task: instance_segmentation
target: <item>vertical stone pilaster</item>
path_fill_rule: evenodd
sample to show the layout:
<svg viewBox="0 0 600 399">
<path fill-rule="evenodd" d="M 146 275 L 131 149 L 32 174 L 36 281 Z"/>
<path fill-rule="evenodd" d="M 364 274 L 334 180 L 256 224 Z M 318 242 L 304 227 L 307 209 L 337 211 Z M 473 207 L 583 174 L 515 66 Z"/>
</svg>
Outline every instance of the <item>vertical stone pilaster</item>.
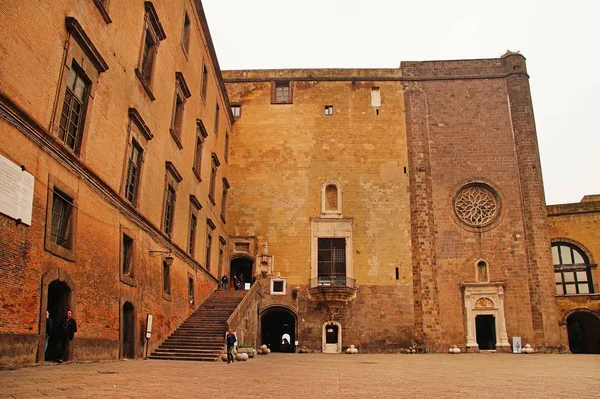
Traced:
<svg viewBox="0 0 600 399">
<path fill-rule="evenodd" d="M 406 83 L 405 100 L 408 158 L 410 181 L 410 199 L 411 221 L 412 259 L 414 302 L 415 336 L 416 340 L 426 347 L 439 347 L 441 343 L 440 315 L 436 265 L 431 169 L 428 141 L 427 112 L 426 96 L 419 82 Z"/>
<path fill-rule="evenodd" d="M 507 74 L 506 82 L 521 189 L 522 214 L 525 234 L 525 245 L 528 267 L 530 299 L 536 345 L 555 347 L 561 342 L 555 301 L 553 267 L 548 230 L 548 225 L 540 158 L 529 84 L 524 57 L 519 54 L 509 53 L 503 57 Z"/>
</svg>

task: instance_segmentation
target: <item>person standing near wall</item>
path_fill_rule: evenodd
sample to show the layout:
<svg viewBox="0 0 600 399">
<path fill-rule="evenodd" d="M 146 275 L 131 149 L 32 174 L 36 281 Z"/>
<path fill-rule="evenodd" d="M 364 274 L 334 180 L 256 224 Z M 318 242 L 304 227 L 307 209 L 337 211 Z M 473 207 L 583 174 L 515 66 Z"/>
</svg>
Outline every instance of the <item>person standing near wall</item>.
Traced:
<svg viewBox="0 0 600 399">
<path fill-rule="evenodd" d="M 58 352 L 59 354 L 57 360 L 58 363 L 65 361 L 70 344 L 74 337 L 74 335 L 77 331 L 77 325 L 75 320 L 72 316 L 72 312 L 70 309 L 66 314 L 66 318 L 58 332 L 58 346 L 59 344 Z"/>
<path fill-rule="evenodd" d="M 45 344 L 45 352 L 47 352 L 48 348 L 49 340 L 52 333 L 53 327 L 53 322 L 51 318 L 50 317 L 49 311 L 47 311 L 46 324 Z"/>
<path fill-rule="evenodd" d="M 221 279 L 221 286 L 222 290 L 227 290 L 228 276 L 224 274 Z"/>
<path fill-rule="evenodd" d="M 227 351 L 227 363 L 230 363 L 234 361 L 233 351 L 235 344 L 237 340 L 236 336 L 232 329 L 229 329 L 226 337 Z"/>
</svg>

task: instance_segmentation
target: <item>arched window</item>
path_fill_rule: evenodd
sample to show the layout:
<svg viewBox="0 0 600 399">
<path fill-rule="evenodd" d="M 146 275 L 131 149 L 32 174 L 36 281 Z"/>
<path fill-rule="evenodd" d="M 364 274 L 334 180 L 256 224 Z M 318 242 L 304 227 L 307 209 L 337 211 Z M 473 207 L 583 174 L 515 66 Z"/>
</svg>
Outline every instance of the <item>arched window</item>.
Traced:
<svg viewBox="0 0 600 399">
<path fill-rule="evenodd" d="M 552 255 L 555 272 L 556 294 L 561 295 L 589 294 L 594 292 L 589 261 L 585 253 L 579 248 L 572 244 L 562 242 L 552 243 Z"/>
<path fill-rule="evenodd" d="M 477 262 L 477 264 L 476 277 L 478 282 L 487 282 L 489 281 L 488 268 L 487 262 L 483 260 L 481 260 Z"/>
<path fill-rule="evenodd" d="M 340 217 L 342 212 L 342 191 L 340 185 L 334 181 L 328 181 L 323 184 L 321 191 L 321 213 L 326 216 Z"/>
</svg>

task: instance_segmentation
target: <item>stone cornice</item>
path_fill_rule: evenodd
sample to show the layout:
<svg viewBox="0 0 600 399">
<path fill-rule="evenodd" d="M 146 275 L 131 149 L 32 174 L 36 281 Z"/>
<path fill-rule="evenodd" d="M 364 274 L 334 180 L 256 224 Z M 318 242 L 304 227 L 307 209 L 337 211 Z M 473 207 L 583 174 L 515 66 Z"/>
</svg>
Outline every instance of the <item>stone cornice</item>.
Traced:
<svg viewBox="0 0 600 399">
<path fill-rule="evenodd" d="M 129 108 L 128 113 L 130 118 L 138 128 L 147 141 L 151 140 L 154 136 L 148 127 L 139 113 L 136 108 Z"/>
<path fill-rule="evenodd" d="M 66 17 L 65 22 L 66 28 L 70 35 L 74 38 L 96 68 L 99 73 L 105 72 L 109 67 L 81 26 L 75 17 Z"/>
</svg>

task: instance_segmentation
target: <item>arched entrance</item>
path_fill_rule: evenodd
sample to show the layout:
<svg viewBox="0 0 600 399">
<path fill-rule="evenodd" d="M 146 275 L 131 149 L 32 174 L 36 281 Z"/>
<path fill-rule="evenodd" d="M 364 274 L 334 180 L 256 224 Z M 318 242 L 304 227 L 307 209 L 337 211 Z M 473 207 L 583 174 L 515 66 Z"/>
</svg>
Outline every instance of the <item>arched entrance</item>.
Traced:
<svg viewBox="0 0 600 399">
<path fill-rule="evenodd" d="M 55 360 L 58 355 L 58 330 L 64 321 L 65 320 L 66 312 L 71 309 L 71 289 L 65 281 L 55 280 L 48 285 L 47 310 L 53 322 L 53 329 L 48 342 L 48 346 L 45 352 L 44 360 L 49 361 Z M 45 329 L 43 329 L 44 333 L 45 335 Z"/>
<path fill-rule="evenodd" d="M 283 307 L 273 307 L 264 311 L 261 317 L 261 337 L 262 343 L 267 345 L 273 352 L 288 352 L 293 353 L 295 349 L 296 318 L 293 312 Z"/>
<path fill-rule="evenodd" d="M 134 327 L 135 325 L 134 308 L 133 304 L 130 302 L 124 302 L 122 309 L 122 358 L 133 359 L 135 358 L 135 336 Z"/>
<path fill-rule="evenodd" d="M 231 260 L 230 267 L 230 274 L 229 279 L 231 287 L 234 287 L 234 276 L 237 276 L 240 281 L 241 285 L 241 289 L 244 289 L 244 283 L 252 283 L 253 277 L 253 261 L 248 258 L 241 257 Z"/>
<path fill-rule="evenodd" d="M 322 329 L 322 353 L 341 353 L 342 347 L 342 327 L 340 323 L 334 321 L 330 321 L 323 324 Z"/>
<path fill-rule="evenodd" d="M 572 353 L 600 354 L 600 340 L 597 338 L 600 337 L 600 319 L 593 313 L 586 311 L 578 311 L 571 314 L 567 319 L 567 328 L 569 344 L 569 348 Z"/>
</svg>

